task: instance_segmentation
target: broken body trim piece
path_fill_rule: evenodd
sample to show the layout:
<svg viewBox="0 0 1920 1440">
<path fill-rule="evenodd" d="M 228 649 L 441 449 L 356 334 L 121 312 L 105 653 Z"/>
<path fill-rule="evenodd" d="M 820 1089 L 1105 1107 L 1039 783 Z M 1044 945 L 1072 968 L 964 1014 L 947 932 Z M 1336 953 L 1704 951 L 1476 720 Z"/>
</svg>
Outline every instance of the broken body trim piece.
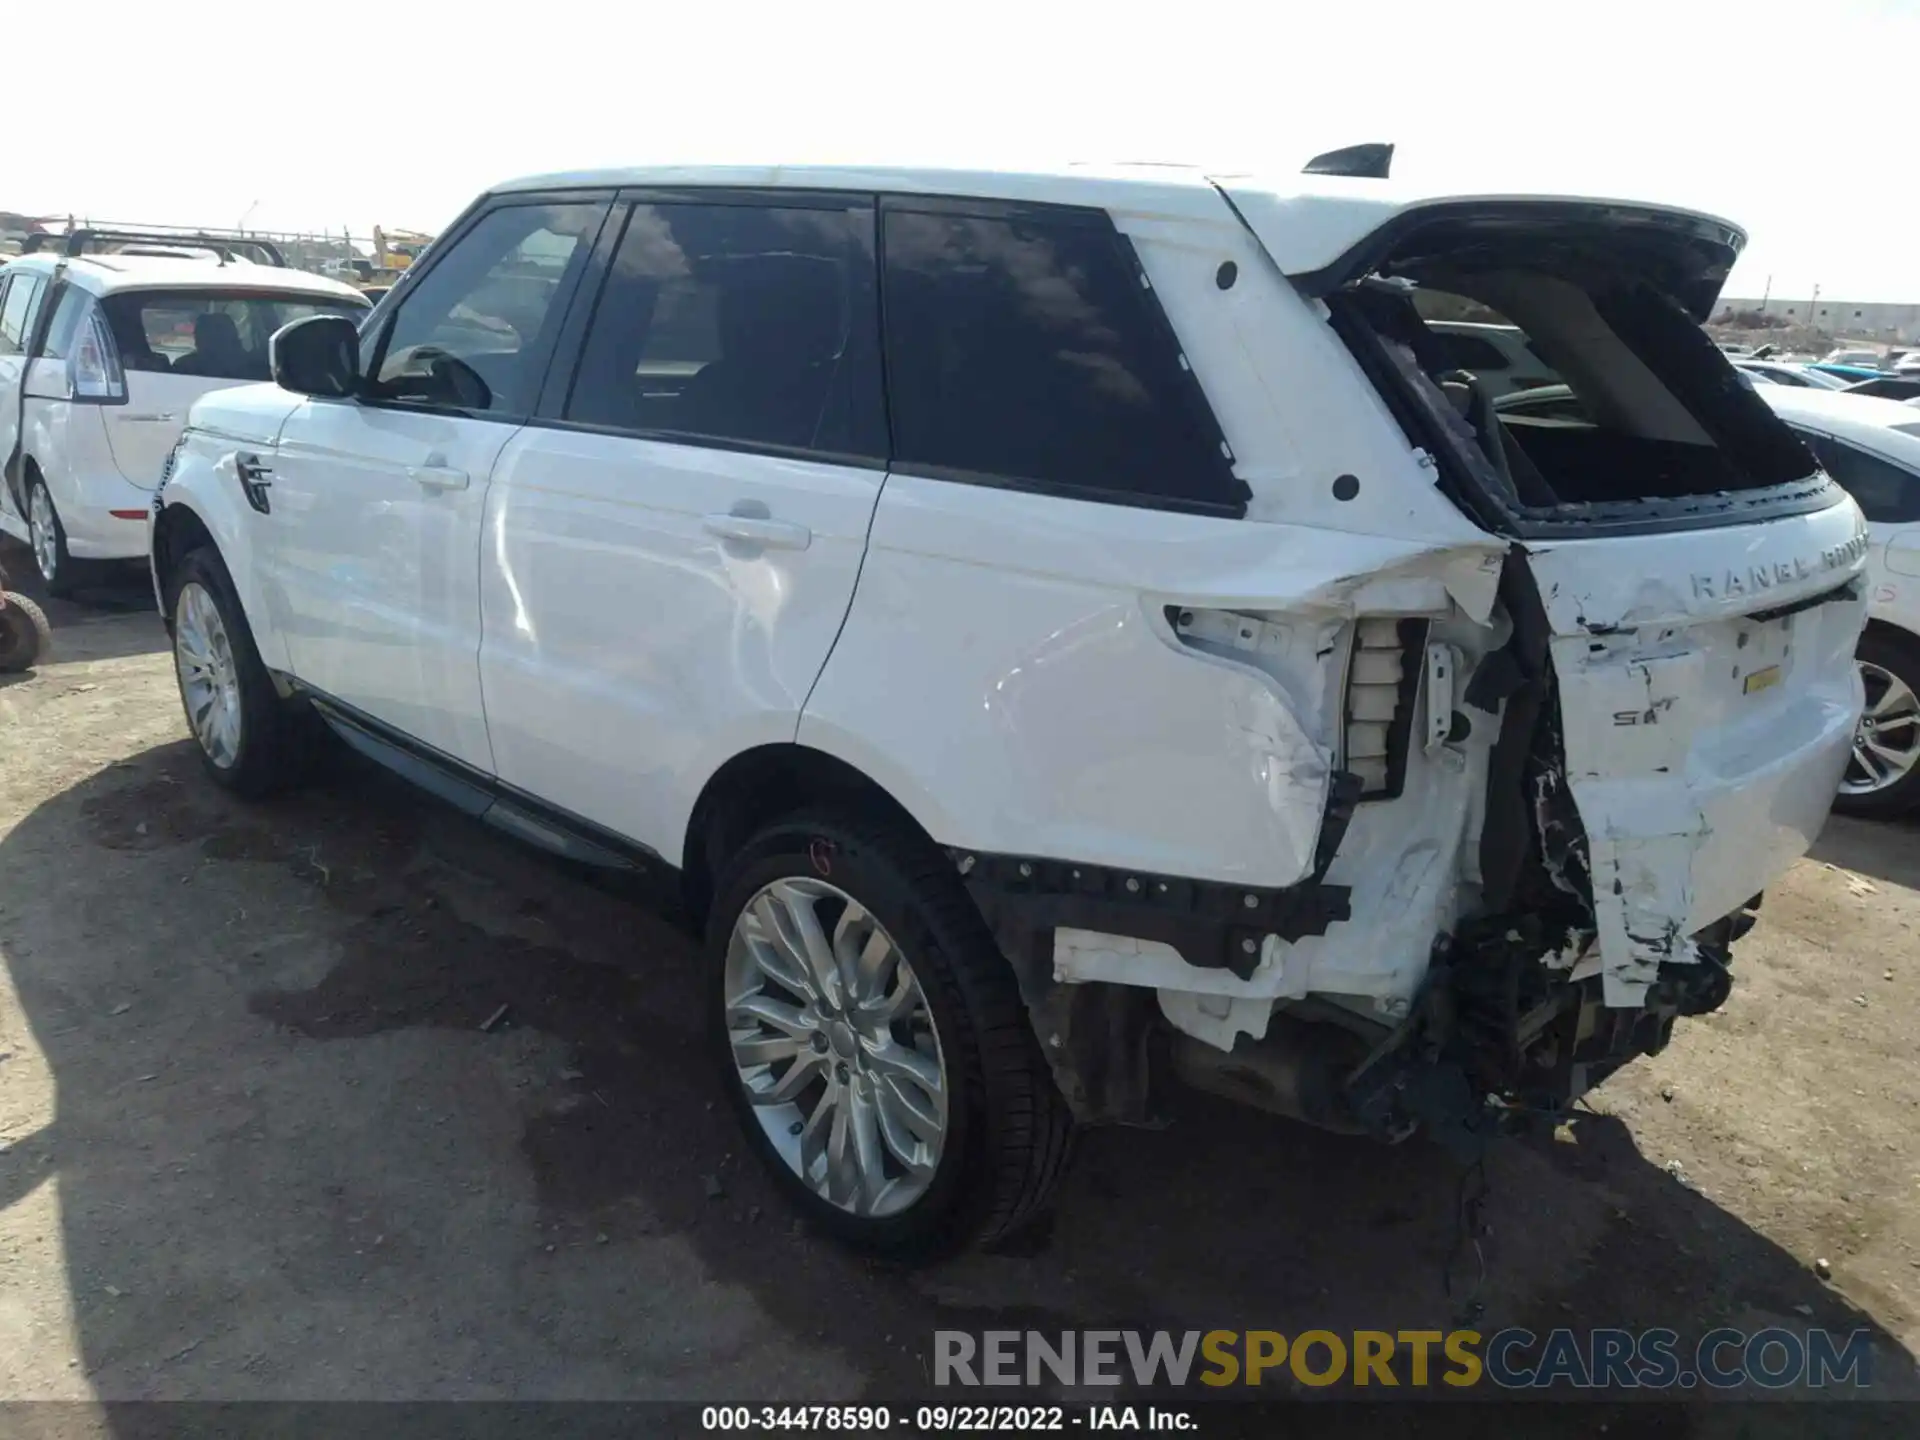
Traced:
<svg viewBox="0 0 1920 1440">
<path fill-rule="evenodd" d="M 1864 604 L 1857 579 L 1865 558 L 1864 530 L 1855 506 L 1843 501 L 1793 526 L 1757 525 L 1701 534 L 1641 538 L 1638 574 L 1621 574 L 1604 540 L 1537 547 L 1528 558 L 1547 613 L 1564 734 L 1566 784 L 1585 829 L 1605 1002 L 1611 1009 L 1640 1006 L 1663 965 L 1695 963 L 1694 933 L 1731 913 L 1810 845 L 1826 814 L 1850 747 L 1858 686 L 1851 655 Z"/>
</svg>

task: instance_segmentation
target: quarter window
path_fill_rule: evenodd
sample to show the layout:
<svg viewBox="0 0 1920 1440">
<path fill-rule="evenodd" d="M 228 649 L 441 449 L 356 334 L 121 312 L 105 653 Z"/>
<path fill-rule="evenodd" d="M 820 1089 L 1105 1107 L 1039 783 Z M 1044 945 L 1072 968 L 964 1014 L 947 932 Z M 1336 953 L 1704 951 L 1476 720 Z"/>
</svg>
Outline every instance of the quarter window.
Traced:
<svg viewBox="0 0 1920 1440">
<path fill-rule="evenodd" d="M 564 415 L 569 421 L 637 433 L 868 457 L 885 456 L 873 271 L 873 208 L 672 203 L 634 205 L 595 313 Z"/>
<path fill-rule="evenodd" d="M 454 242 L 408 290 L 380 342 L 371 390 L 376 399 L 507 415 L 524 415 L 533 408 L 551 335 L 561 317 L 561 302 L 583 266 L 604 207 L 595 203 L 508 206 L 489 212 Z"/>
<path fill-rule="evenodd" d="M 1204 508 L 1238 506 L 1244 495 L 1192 377 L 1183 370 L 1174 340 L 1122 237 L 1103 214 L 1065 210 L 1022 212 L 1018 217 L 923 212 L 902 208 L 884 213 L 886 361 L 896 467 L 959 479 L 1032 485 L 1098 499 Z"/>
<path fill-rule="evenodd" d="M 91 302 L 91 296 L 70 284 L 61 287 L 45 341 L 40 352 L 42 357 L 52 359 L 64 359 L 68 357 L 82 318 Z"/>
</svg>

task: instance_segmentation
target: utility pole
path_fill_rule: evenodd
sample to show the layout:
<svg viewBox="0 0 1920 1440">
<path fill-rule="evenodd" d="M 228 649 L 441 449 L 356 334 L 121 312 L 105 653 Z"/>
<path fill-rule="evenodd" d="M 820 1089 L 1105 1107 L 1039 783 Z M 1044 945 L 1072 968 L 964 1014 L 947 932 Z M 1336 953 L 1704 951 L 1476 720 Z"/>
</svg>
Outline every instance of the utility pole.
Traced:
<svg viewBox="0 0 1920 1440">
<path fill-rule="evenodd" d="M 1766 311 L 1770 295 L 1773 276 L 1769 273 L 1765 283 L 1759 309 L 1763 315 Z"/>
</svg>

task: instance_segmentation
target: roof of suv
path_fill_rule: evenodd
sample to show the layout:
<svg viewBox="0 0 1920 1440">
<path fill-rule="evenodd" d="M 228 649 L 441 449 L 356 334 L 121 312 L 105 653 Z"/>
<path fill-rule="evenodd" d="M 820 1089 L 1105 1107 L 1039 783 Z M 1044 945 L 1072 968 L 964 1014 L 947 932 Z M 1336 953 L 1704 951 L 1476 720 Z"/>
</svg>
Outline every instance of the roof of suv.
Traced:
<svg viewBox="0 0 1920 1440">
<path fill-rule="evenodd" d="M 1224 191 L 1238 207 L 1253 201 L 1263 213 L 1286 221 L 1283 227 L 1267 226 L 1249 214 L 1274 260 L 1286 274 L 1299 275 L 1323 269 L 1399 213 L 1431 205 L 1479 202 L 1559 202 L 1650 209 L 1702 220 L 1732 232 L 1744 244 L 1744 231 L 1721 217 L 1664 204 L 1580 194 L 1436 192 L 1393 181 L 1310 174 L 1232 174 L 1183 164 L 1072 165 L 1030 170 L 985 170 L 882 166 L 652 166 L 538 174 L 504 182 L 488 193 L 610 187 L 663 188 L 703 186 L 754 189 L 794 189 L 976 197 L 1018 202 L 1078 205 L 1114 212 L 1217 221 Z M 1286 236 L 1280 251 L 1274 249 L 1279 234 Z"/>
<path fill-rule="evenodd" d="M 11 260 L 4 269 L 48 274 L 64 262 L 67 278 L 80 288 L 96 295 L 136 289 L 201 289 L 229 291 L 254 289 L 279 293 L 298 292 L 330 297 L 359 295 L 353 287 L 308 272 L 245 262 L 219 264 L 215 260 L 107 253 L 66 257 L 39 253 Z"/>
</svg>

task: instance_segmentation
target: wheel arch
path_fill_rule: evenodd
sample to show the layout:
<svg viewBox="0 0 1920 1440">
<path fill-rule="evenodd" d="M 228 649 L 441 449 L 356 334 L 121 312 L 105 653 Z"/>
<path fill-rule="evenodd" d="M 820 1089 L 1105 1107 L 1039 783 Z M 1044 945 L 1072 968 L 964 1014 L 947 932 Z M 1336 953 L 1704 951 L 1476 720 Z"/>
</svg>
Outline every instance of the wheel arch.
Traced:
<svg viewBox="0 0 1920 1440">
<path fill-rule="evenodd" d="M 1905 650 L 1920 659 L 1920 635 L 1898 623 L 1877 617 L 1869 617 L 1863 631 L 1863 638 L 1869 637 Z"/>
<path fill-rule="evenodd" d="M 220 554 L 221 547 L 206 521 L 187 503 L 175 502 L 164 505 L 154 522 L 151 543 L 151 560 L 164 623 L 171 627 L 171 615 L 166 613 L 164 591 L 165 579 L 182 558 L 194 549 L 210 547 Z"/>
<path fill-rule="evenodd" d="M 757 830 L 781 817 L 815 805 L 848 804 L 909 828 L 932 845 L 937 843 L 922 820 L 886 787 L 850 762 L 823 750 L 793 742 L 757 746 L 734 755 L 708 778 L 691 810 L 682 851 L 682 895 L 690 919 L 702 926 L 713 897 L 714 882 L 727 857 L 742 846 Z"/>
</svg>

